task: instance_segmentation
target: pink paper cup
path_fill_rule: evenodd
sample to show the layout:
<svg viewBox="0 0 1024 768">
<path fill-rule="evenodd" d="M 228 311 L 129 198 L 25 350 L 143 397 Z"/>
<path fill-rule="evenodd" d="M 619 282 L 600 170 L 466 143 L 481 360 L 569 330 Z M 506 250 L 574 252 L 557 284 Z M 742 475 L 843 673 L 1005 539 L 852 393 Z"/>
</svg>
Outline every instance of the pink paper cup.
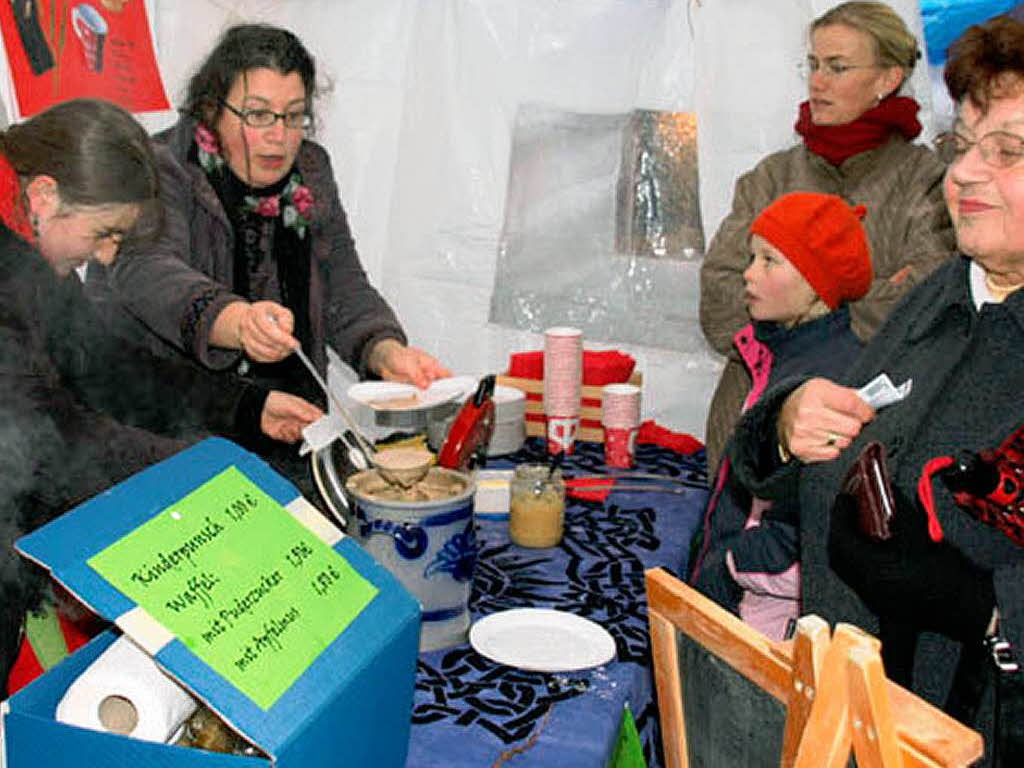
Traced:
<svg viewBox="0 0 1024 768">
<path fill-rule="evenodd" d="M 556 415 L 579 414 L 582 380 L 582 333 L 579 329 L 558 327 L 545 330 L 544 351 L 544 375 L 543 390 L 546 413 Z"/>
<path fill-rule="evenodd" d="M 602 387 L 602 423 L 605 427 L 624 428 L 634 428 L 639 425 L 641 412 L 641 391 L 638 386 L 630 384 L 609 384 Z"/>
<path fill-rule="evenodd" d="M 635 461 L 635 449 L 638 427 L 629 428 L 605 427 L 605 438 L 604 449 L 606 466 L 618 468 L 633 468 Z"/>
<path fill-rule="evenodd" d="M 572 454 L 579 427 L 579 415 L 574 416 L 548 416 L 546 422 L 547 445 L 548 453 L 554 455 L 559 453 Z"/>
</svg>

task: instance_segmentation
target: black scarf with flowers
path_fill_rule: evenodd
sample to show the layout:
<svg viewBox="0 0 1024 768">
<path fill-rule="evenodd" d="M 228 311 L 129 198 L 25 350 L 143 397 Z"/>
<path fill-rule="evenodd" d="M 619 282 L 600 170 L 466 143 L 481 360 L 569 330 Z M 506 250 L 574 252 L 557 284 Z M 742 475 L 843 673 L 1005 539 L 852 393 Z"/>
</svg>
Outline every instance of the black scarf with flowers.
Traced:
<svg viewBox="0 0 1024 768">
<path fill-rule="evenodd" d="M 197 138 L 190 149 L 189 158 L 204 170 L 226 213 L 234 232 L 233 292 L 247 299 L 277 301 L 291 310 L 295 318 L 294 335 L 307 350 L 312 342 L 309 312 L 311 249 L 309 222 L 312 210 L 312 196 L 302 182 L 298 169 L 294 167 L 278 182 L 267 187 L 254 189 L 237 177 L 220 156 L 208 133 L 204 135 L 197 128 Z M 302 394 L 307 387 L 296 387 L 297 383 L 306 383 L 308 375 L 293 355 L 280 362 L 271 364 L 249 363 L 252 374 L 267 385 Z"/>
</svg>

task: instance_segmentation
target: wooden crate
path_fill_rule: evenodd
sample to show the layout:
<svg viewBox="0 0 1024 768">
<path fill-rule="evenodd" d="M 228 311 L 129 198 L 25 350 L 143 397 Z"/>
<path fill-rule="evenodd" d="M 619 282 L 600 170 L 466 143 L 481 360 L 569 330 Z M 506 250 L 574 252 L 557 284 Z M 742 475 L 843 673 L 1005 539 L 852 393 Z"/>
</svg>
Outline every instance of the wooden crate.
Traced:
<svg viewBox="0 0 1024 768">
<path fill-rule="evenodd" d="M 502 374 L 496 378 L 496 384 L 517 388 L 526 394 L 526 430 L 527 436 L 545 437 L 544 407 L 543 402 L 543 380 L 512 377 Z M 601 423 L 602 386 L 586 386 L 582 387 L 581 399 L 580 428 L 577 436 L 578 440 L 604 443 L 604 430 Z M 635 371 L 627 382 L 642 388 L 642 374 Z"/>
</svg>

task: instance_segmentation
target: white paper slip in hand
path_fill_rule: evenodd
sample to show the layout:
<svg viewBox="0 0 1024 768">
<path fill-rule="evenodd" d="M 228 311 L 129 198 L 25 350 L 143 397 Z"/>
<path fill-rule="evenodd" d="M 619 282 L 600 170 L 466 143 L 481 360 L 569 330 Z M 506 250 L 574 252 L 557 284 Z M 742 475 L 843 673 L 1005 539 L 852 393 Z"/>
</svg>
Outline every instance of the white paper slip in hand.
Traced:
<svg viewBox="0 0 1024 768">
<path fill-rule="evenodd" d="M 887 374 L 882 373 L 857 391 L 858 396 L 874 409 L 878 410 L 892 404 L 903 400 L 910 394 L 912 387 L 912 379 L 908 379 L 898 387 L 894 386 Z"/>
<path fill-rule="evenodd" d="M 326 414 L 319 419 L 303 428 L 302 433 L 304 441 L 299 450 L 299 455 L 304 456 L 311 452 L 315 452 L 321 450 L 329 445 L 343 434 L 345 427 L 338 414 Z"/>
</svg>

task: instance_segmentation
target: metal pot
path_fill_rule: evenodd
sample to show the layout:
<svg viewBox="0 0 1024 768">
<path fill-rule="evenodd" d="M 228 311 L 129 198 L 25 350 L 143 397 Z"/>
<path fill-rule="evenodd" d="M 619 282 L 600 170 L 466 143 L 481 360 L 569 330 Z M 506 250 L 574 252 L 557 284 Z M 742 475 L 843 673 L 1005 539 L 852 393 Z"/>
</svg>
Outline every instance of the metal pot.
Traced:
<svg viewBox="0 0 1024 768">
<path fill-rule="evenodd" d="M 406 410 L 391 410 L 381 409 L 373 412 L 375 426 L 397 430 L 418 432 L 428 430 L 432 423 L 446 420 L 454 416 L 461 404 L 460 400 L 455 400 L 442 403 L 429 407 Z"/>
<path fill-rule="evenodd" d="M 495 375 L 484 376 L 479 382 L 475 392 L 463 403 L 451 401 L 430 408 L 411 411 L 377 411 L 377 417 L 398 418 L 404 415 L 428 420 L 431 425 L 442 424 L 442 431 L 436 447 L 439 465 L 450 469 L 465 470 L 482 460 L 494 429 L 494 404 L 492 398 L 495 388 Z M 346 485 L 347 480 L 354 472 L 367 467 L 354 465 L 351 456 L 352 439 L 346 437 L 313 452 L 311 458 L 313 478 L 321 497 L 338 524 L 351 534 L 352 501 Z M 428 427 L 428 434 L 432 431 L 438 438 L 437 426 L 432 430 Z M 453 424 L 457 425 L 452 436 Z"/>
<path fill-rule="evenodd" d="M 350 461 L 348 447 L 340 440 L 335 440 L 327 446 L 311 453 L 311 466 L 314 483 L 322 500 L 338 525 L 347 532 L 351 532 L 352 503 L 344 484 L 349 476 L 361 470 Z"/>
</svg>

